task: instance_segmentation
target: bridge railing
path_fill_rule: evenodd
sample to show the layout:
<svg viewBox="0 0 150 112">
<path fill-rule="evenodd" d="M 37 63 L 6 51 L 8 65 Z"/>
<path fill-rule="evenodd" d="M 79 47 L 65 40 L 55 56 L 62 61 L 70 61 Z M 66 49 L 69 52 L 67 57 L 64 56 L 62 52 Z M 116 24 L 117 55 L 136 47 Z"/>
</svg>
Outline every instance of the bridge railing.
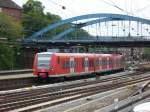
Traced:
<svg viewBox="0 0 150 112">
<path fill-rule="evenodd" d="M 131 37 L 127 36 L 126 37 L 122 36 L 120 37 L 112 36 L 114 37 L 110 36 L 100 36 L 102 37 L 98 36 L 96 37 L 72 37 L 62 39 L 64 40 L 82 40 L 80 41 L 85 40 L 91 40 L 89 41 L 93 40 L 96 41 L 94 40 L 103 41 L 117 41 L 115 42 L 120 41 L 150 41 L 150 38 L 146 36 L 129 36 Z"/>
</svg>

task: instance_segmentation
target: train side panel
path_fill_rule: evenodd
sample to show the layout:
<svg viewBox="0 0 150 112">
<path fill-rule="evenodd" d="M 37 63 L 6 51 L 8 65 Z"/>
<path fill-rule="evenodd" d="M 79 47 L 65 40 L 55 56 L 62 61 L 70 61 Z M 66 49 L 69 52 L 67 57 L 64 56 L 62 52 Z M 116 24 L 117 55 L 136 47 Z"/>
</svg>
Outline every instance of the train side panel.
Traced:
<svg viewBox="0 0 150 112">
<path fill-rule="evenodd" d="M 84 72 L 84 66 L 83 57 L 82 56 L 78 56 L 76 57 L 75 58 L 75 74 L 76 72 L 78 76 L 79 74 Z"/>
<path fill-rule="evenodd" d="M 95 72 L 99 72 L 100 70 L 100 63 L 99 58 L 100 58 L 97 54 L 94 59 L 94 62 Z"/>
<path fill-rule="evenodd" d="M 114 59 L 112 55 L 109 57 L 109 69 L 112 70 L 113 70 L 113 65 Z"/>
<path fill-rule="evenodd" d="M 70 57 L 68 56 L 57 56 L 57 60 L 55 70 L 56 68 L 56 75 L 66 75 L 70 73 L 70 66 L 69 68 L 70 64 L 69 66 L 70 61 L 69 63 Z"/>
<path fill-rule="evenodd" d="M 90 56 L 88 57 L 89 63 L 88 72 L 93 73 L 91 72 L 95 72 L 94 62 L 95 60 L 94 56 Z"/>
<path fill-rule="evenodd" d="M 105 71 L 107 70 L 107 57 L 103 56 L 102 57 L 102 62 L 101 63 L 102 69 L 100 70 Z"/>
</svg>

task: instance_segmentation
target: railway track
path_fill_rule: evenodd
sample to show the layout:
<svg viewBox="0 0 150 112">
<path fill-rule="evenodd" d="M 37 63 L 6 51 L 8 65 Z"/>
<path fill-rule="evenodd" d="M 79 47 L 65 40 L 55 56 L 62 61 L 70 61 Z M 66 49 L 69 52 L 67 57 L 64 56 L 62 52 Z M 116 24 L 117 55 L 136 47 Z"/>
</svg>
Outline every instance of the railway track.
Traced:
<svg viewBox="0 0 150 112">
<path fill-rule="evenodd" d="M 62 82 L 61 80 L 54 80 L 56 79 L 52 80 L 48 81 L 49 82 L 39 83 L 36 79 L 35 81 L 35 77 L 20 77 L 22 78 L 17 77 L 12 79 L 11 78 L 9 79 L 10 78 L 6 79 L 0 79 L 0 86 L 1 84 L 0 89 L 0 91 L 9 90 L 15 89 L 28 87 L 32 87 L 33 85 L 37 86 L 47 84 L 51 84 L 55 83 Z M 127 74 L 127 76 L 128 76 L 136 74 L 135 75 L 141 74 L 141 70 L 140 72 L 138 71 L 139 72 L 131 73 Z M 112 80 L 110 79 L 103 79 L 105 80 L 101 80 L 103 81 Z M 113 77 L 116 78 L 117 81 L 118 77 L 117 77 Z M 122 77 L 126 77 L 126 76 L 122 76 Z"/>
<path fill-rule="evenodd" d="M 95 81 L 82 83 L 68 86 L 52 87 L 42 88 L 38 89 L 34 89 L 26 91 L 23 91 L 11 93 L 0 94 L 0 111 L 8 111 L 25 107 L 42 103 L 45 102 L 52 101 L 54 102 L 46 105 L 44 105 L 45 107 L 48 106 L 56 105 L 56 104 L 80 98 L 98 93 L 114 89 L 128 85 L 144 81 L 150 80 L 150 75 L 138 75 L 136 76 L 134 75 L 129 78 L 130 77 L 124 77 L 120 78 L 120 80 L 114 78 L 114 79 L 102 81 Z M 39 106 L 25 110 L 21 110 L 24 111 L 31 111 L 42 108 L 40 107 L 42 106 Z M 63 99 L 64 100 L 59 100 L 59 99 Z M 43 105 L 42 107 L 43 108 Z"/>
<path fill-rule="evenodd" d="M 32 87 L 30 86 L 35 85 L 37 86 L 42 84 L 37 83 L 37 80 L 36 82 L 35 77 L 31 76 L 33 75 L 27 76 L 25 77 L 23 75 L 27 73 L 31 73 L 33 71 L 30 69 L 23 69 L 25 70 L 21 70 L 5 71 L 0 71 L 0 85 L 1 85 L 0 87 L 0 91 L 7 90 L 16 89 L 26 87 Z M 146 68 L 145 70 L 145 66 L 142 68 L 144 72 L 149 71 L 149 68 Z M 53 82 L 49 82 L 51 83 L 55 83 L 60 82 L 62 81 L 55 81 Z M 2 77 L 4 76 L 8 76 L 8 77 L 3 79 L 3 77 L 1 80 L 1 75 Z M 14 75 L 15 75 L 17 76 L 13 78 L 9 78 Z M 134 74 L 139 74 L 140 72 L 137 73 L 137 72 Z M 19 76 L 23 76 L 24 77 L 21 77 Z"/>
</svg>

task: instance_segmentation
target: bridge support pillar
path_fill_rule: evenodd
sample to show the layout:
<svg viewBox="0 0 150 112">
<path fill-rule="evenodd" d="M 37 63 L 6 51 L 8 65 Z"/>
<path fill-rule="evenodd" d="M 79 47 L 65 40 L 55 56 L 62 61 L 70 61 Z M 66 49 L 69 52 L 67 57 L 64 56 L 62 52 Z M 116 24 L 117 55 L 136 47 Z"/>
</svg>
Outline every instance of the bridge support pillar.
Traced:
<svg viewBox="0 0 150 112">
<path fill-rule="evenodd" d="M 89 47 L 85 47 L 85 52 L 88 53 L 89 51 Z"/>
</svg>

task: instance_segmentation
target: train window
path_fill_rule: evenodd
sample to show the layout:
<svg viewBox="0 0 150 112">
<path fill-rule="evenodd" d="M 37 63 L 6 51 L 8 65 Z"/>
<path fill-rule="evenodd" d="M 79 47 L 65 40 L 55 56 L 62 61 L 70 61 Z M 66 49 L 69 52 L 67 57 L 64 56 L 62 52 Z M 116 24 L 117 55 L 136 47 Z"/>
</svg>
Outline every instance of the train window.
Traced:
<svg viewBox="0 0 150 112">
<path fill-rule="evenodd" d="M 67 59 L 67 61 L 62 62 L 62 68 L 65 68 L 63 69 L 68 68 L 70 67 L 70 63 Z"/>
<path fill-rule="evenodd" d="M 70 68 L 74 68 L 75 66 L 75 62 L 74 61 L 70 61 Z"/>
<path fill-rule="evenodd" d="M 93 60 L 89 60 L 89 67 L 93 67 L 94 65 L 94 60 L 92 59 Z"/>
<path fill-rule="evenodd" d="M 109 61 L 109 65 L 113 65 L 113 60 L 111 58 Z"/>
<path fill-rule="evenodd" d="M 89 61 L 88 60 L 84 60 L 83 64 L 84 62 L 83 66 L 84 64 L 84 67 L 88 67 L 89 65 Z"/>
<path fill-rule="evenodd" d="M 79 65 L 77 61 L 75 61 L 74 64 L 75 67 L 79 67 L 77 66 Z"/>
<path fill-rule="evenodd" d="M 85 61 L 84 66 L 84 67 L 88 67 L 89 66 L 89 62 L 87 61 Z"/>
<path fill-rule="evenodd" d="M 102 66 L 106 66 L 107 64 L 107 60 L 106 59 L 102 59 Z"/>
<path fill-rule="evenodd" d="M 105 65 L 108 65 L 108 60 L 106 58 L 105 63 Z"/>
<path fill-rule="evenodd" d="M 102 67 L 105 63 L 104 62 L 104 59 L 102 59 Z"/>
<path fill-rule="evenodd" d="M 111 59 L 107 60 L 107 65 L 111 65 L 111 60 L 109 60 Z"/>
<path fill-rule="evenodd" d="M 102 66 L 102 62 L 103 61 L 99 60 L 99 65 Z"/>
<path fill-rule="evenodd" d="M 95 62 L 95 66 L 99 66 L 99 59 L 96 59 Z"/>
<path fill-rule="evenodd" d="M 113 58 L 111 61 L 111 65 L 115 64 L 114 63 Z"/>
<path fill-rule="evenodd" d="M 37 63 L 38 68 L 42 68 L 49 69 L 50 68 L 51 54 L 38 54 L 37 59 L 37 61 L 38 65 Z"/>
<path fill-rule="evenodd" d="M 109 57 L 106 61 L 106 65 L 109 65 L 110 64 L 110 60 Z"/>
</svg>

